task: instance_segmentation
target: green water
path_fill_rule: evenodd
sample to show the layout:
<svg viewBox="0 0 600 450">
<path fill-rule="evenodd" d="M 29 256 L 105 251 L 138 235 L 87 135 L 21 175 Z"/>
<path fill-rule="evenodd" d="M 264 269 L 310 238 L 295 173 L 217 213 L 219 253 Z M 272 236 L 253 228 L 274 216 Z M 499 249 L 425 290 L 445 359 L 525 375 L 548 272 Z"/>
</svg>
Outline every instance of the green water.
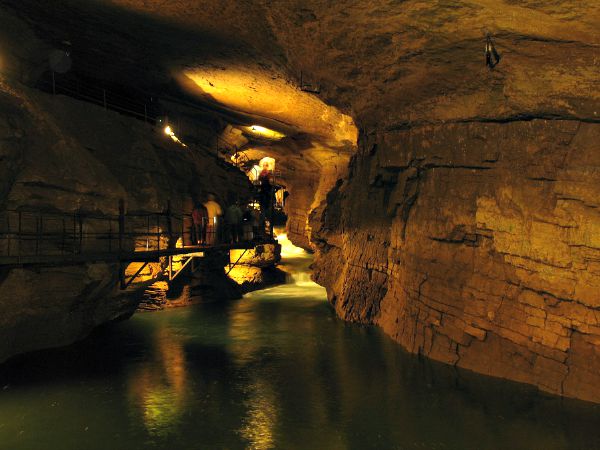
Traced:
<svg viewBox="0 0 600 450">
<path fill-rule="evenodd" d="M 324 291 L 308 280 L 309 257 L 301 254 L 288 258 L 288 267 L 296 273 L 294 283 L 254 293 L 239 301 L 206 304 L 183 309 L 134 316 L 131 320 L 106 328 L 76 346 L 29 355 L 0 367 L 0 448 L 9 450 L 243 449 L 589 449 L 600 448 L 600 411 L 596 406 L 537 394 L 534 389 L 461 372 L 408 355 L 376 329 L 345 324 L 335 318 L 326 302 Z"/>
</svg>

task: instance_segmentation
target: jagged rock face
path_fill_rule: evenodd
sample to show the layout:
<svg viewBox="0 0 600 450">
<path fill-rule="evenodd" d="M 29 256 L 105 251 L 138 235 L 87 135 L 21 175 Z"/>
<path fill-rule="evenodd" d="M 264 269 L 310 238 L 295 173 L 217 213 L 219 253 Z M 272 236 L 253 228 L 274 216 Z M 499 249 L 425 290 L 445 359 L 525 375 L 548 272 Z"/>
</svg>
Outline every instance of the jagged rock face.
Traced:
<svg viewBox="0 0 600 450">
<path fill-rule="evenodd" d="M 296 245 L 310 251 L 315 249 L 312 241 L 309 217 L 312 214 L 318 214 L 319 207 L 324 201 L 327 194 L 335 185 L 337 181 L 342 179 L 346 175 L 349 156 L 345 155 L 334 156 L 330 154 L 311 159 L 313 166 L 303 170 L 295 170 L 284 174 L 284 180 L 289 187 L 290 194 L 287 201 L 286 208 L 288 219 L 286 230 L 289 239 Z"/>
<path fill-rule="evenodd" d="M 499 124 L 477 123 L 419 127 L 411 130 L 381 131 L 362 136 L 360 153 L 352 163 L 348 181 L 331 194 L 317 236 L 320 249 L 315 278 L 326 286 L 337 313 L 348 320 L 377 324 L 409 350 L 457 366 L 533 384 L 549 392 L 600 402 L 600 318 L 597 312 L 600 305 L 600 217 L 598 198 L 600 183 L 600 125 L 582 122 L 533 120 Z"/>
<path fill-rule="evenodd" d="M 199 5 L 195 0 L 176 0 L 168 4 L 134 0 L 106 0 L 94 2 L 71 1 L 64 2 L 61 20 L 76 28 L 86 21 L 94 24 L 111 19 L 114 28 L 127 21 L 135 26 L 129 32 L 132 44 L 141 47 L 145 42 L 144 57 L 177 71 L 177 66 L 184 70 L 199 60 L 201 65 L 235 71 L 236 66 L 264 65 L 276 76 L 286 73 L 296 79 L 302 70 L 309 79 L 322 85 L 322 98 L 341 107 L 362 125 L 440 120 L 478 116 L 492 117 L 528 113 L 563 114 L 597 117 L 596 61 L 593 56 L 599 45 L 600 10 L 594 2 L 563 0 L 544 2 L 536 0 L 508 0 L 492 3 L 487 0 L 448 1 L 396 0 L 357 1 L 301 0 L 227 2 L 208 0 Z M 492 76 L 485 69 L 483 54 L 486 31 L 491 33 L 503 59 Z M 20 9 L 40 10 L 40 0 L 19 0 Z M 177 29 L 180 33 L 152 33 L 161 28 L 166 31 Z M 186 35 L 196 39 L 192 47 L 186 40 Z M 155 26 L 143 27 L 144 18 Z M 116 54 L 114 64 L 124 63 Z M 99 27 L 98 33 L 104 39 L 103 29 Z M 559 94 L 561 102 L 554 101 Z"/>
<path fill-rule="evenodd" d="M 312 252 L 313 248 L 310 238 L 309 215 L 321 205 L 327 193 L 335 186 L 336 182 L 345 176 L 351 153 L 346 149 L 334 149 L 318 145 L 294 142 L 287 140 L 282 143 L 262 148 L 249 149 L 244 152 L 250 159 L 258 161 L 265 156 L 273 157 L 276 162 L 276 183 L 285 186 L 288 193 L 285 204 L 285 212 L 288 218 L 286 229 L 288 237 L 294 244 Z"/>
</svg>

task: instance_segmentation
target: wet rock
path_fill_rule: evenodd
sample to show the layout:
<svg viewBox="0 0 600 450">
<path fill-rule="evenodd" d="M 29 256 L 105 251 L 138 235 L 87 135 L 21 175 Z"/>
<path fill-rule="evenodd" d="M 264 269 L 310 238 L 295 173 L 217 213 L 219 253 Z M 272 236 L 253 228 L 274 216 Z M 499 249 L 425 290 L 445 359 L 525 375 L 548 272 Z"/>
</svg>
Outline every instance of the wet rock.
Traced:
<svg viewBox="0 0 600 450">
<path fill-rule="evenodd" d="M 600 126 L 590 123 L 536 120 L 501 124 L 474 123 L 423 127 L 400 131 L 379 131 L 362 137 L 361 151 L 351 165 L 349 180 L 329 196 L 322 215 L 313 217 L 313 237 L 318 248 L 315 276 L 326 287 L 339 315 L 348 320 L 377 324 L 409 350 L 451 364 L 488 374 L 534 384 L 548 392 L 600 402 L 597 389 L 585 388 L 599 383 L 600 366 L 595 355 L 600 331 L 596 309 L 600 300 L 598 261 L 600 257 L 598 197 L 600 174 L 596 143 L 600 141 Z"/>
</svg>

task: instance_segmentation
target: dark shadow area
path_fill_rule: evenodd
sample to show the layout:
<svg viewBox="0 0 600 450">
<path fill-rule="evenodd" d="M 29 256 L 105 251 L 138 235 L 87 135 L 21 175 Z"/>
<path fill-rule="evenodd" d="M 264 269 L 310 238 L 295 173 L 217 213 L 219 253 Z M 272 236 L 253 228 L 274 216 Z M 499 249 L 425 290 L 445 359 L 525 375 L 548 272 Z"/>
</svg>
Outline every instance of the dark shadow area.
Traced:
<svg viewBox="0 0 600 450">
<path fill-rule="evenodd" d="M 161 91 L 169 91 L 170 79 L 169 69 L 175 60 L 179 65 L 194 64 L 216 57 L 222 60 L 232 60 L 240 64 L 253 61 L 253 50 L 244 43 L 230 39 L 199 27 L 187 27 L 162 20 L 154 15 L 145 15 L 107 2 L 67 0 L 51 4 L 42 0 L 2 0 L 1 4 L 12 9 L 18 16 L 29 24 L 40 38 L 57 48 L 69 48 L 73 62 L 72 71 L 110 82 L 118 82 L 147 91 L 158 87 Z"/>
<path fill-rule="evenodd" d="M 85 339 L 69 346 L 38 351 L 13 357 L 5 363 L 0 365 L 0 385 L 6 388 L 76 382 L 86 380 L 103 379 L 107 377 L 119 377 L 123 375 L 128 361 L 140 358 L 151 345 L 148 335 L 142 331 L 140 327 L 132 326 L 131 322 L 119 322 L 107 324 L 96 329 Z"/>
</svg>

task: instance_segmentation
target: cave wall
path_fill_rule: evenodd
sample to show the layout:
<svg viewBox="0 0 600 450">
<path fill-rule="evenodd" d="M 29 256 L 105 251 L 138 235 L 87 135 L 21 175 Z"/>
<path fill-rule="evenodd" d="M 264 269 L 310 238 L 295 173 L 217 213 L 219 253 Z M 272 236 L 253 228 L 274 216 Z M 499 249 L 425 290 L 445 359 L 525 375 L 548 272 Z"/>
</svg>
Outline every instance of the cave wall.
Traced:
<svg viewBox="0 0 600 450">
<path fill-rule="evenodd" d="M 310 250 L 311 245 L 307 227 L 309 212 L 319 185 L 319 172 L 307 170 L 287 177 L 285 180 L 289 195 L 286 201 L 285 211 L 288 218 L 286 226 L 286 231 L 289 239 L 297 246 Z"/>
<path fill-rule="evenodd" d="M 173 212 L 189 212 L 194 199 L 212 191 L 223 205 L 232 194 L 250 196 L 249 182 L 242 172 L 219 161 L 209 152 L 179 146 L 158 130 L 142 122 L 93 105 L 62 96 L 53 96 L 28 88 L 17 81 L 7 79 L 0 81 L 0 210 L 30 210 L 71 214 L 75 212 L 118 215 L 118 201 L 123 198 L 128 212 L 163 212 L 170 201 Z M 118 290 L 118 264 L 97 262 L 63 267 L 28 267 L 1 271 L 0 276 L 0 307 L 4 312 L 0 319 L 0 362 L 17 353 L 67 344 L 85 336 L 97 325 L 133 314 L 140 297 L 136 295 L 126 295 Z M 7 241 L 3 239 L 0 243 L 0 250 L 5 253 Z"/>
<path fill-rule="evenodd" d="M 353 159 L 347 181 L 330 193 L 324 214 L 312 221 L 318 251 L 315 278 L 325 286 L 338 315 L 347 320 L 377 324 L 409 351 L 464 368 L 532 384 L 553 393 L 600 402 L 600 237 L 600 178 L 600 124 L 565 120 L 514 121 L 497 123 L 481 122 L 424 126 L 412 129 L 378 129 L 361 133 L 359 154 Z"/>
<path fill-rule="evenodd" d="M 335 184 L 346 176 L 350 156 L 348 152 L 338 153 L 330 149 L 322 149 L 309 157 L 309 164 L 293 164 L 294 171 L 284 170 L 284 182 L 290 194 L 286 202 L 285 212 L 288 216 L 286 227 L 288 237 L 293 244 L 310 251 L 314 250 L 310 217 L 315 214 L 320 215 L 327 193 L 337 185 Z M 284 163 L 289 166 L 289 161 Z"/>
</svg>

